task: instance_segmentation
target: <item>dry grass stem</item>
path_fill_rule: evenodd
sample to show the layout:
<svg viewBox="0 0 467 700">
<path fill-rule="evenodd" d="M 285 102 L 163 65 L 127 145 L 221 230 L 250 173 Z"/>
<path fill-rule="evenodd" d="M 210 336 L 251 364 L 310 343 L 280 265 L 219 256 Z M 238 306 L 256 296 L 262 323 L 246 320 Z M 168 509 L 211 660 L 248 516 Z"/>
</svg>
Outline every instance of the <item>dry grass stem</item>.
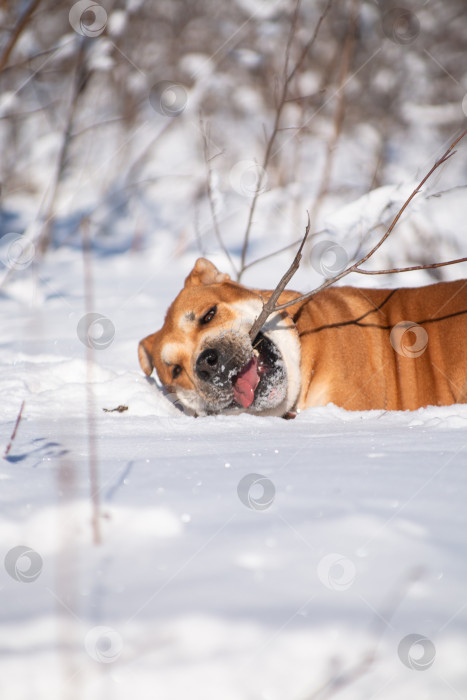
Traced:
<svg viewBox="0 0 467 700">
<path fill-rule="evenodd" d="M 17 431 L 22 417 L 23 410 L 25 405 L 25 401 L 23 400 L 17 417 L 13 431 L 11 435 L 10 440 L 5 450 L 4 454 L 4 458 L 6 458 L 10 451 L 16 436 Z"/>
<path fill-rule="evenodd" d="M 97 437 L 95 422 L 95 403 L 92 383 L 93 377 L 93 359 L 94 351 L 92 347 L 86 346 L 86 401 L 88 452 L 88 456 L 90 487 L 90 494 L 92 510 L 92 525 L 93 541 L 95 545 L 101 544 L 100 517 L 99 479 L 98 466 Z M 89 221 L 84 219 L 81 226 L 82 236 L 82 244 L 84 271 L 85 306 L 86 315 L 92 313 L 94 305 L 94 289 L 91 258 L 91 243 L 89 227 Z"/>
</svg>

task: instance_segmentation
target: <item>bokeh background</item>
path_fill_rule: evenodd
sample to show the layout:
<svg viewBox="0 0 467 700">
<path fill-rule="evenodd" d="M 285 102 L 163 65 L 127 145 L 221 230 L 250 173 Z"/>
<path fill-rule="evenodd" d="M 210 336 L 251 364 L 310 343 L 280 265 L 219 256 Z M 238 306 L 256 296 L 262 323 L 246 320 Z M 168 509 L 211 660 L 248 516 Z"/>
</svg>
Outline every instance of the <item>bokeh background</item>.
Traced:
<svg viewBox="0 0 467 700">
<path fill-rule="evenodd" d="M 0 5 L 0 127 L 1 233 L 27 234 L 41 254 L 60 245 L 81 245 L 81 223 L 85 220 L 96 252 L 118 252 L 162 246 L 176 256 L 187 250 L 214 256 L 221 248 L 211 219 L 214 208 L 220 234 L 237 270 L 252 199 L 258 186 L 262 191 L 251 227 L 250 261 L 302 236 L 308 210 L 314 230 L 339 238 L 350 258 L 364 246 L 371 232 L 387 224 L 408 193 L 402 186 L 415 185 L 467 122 L 467 15 L 463 0 L 411 0 L 405 3 L 361 0 L 327 3 L 305 0 L 298 6 L 289 0 L 196 0 L 67 3 L 40 0 Z M 456 159 L 437 187 L 442 171 L 430 182 L 431 194 L 449 190 L 444 198 L 413 209 L 410 234 L 385 249 L 383 264 L 418 264 L 459 256 L 460 197 L 450 189 L 465 185 L 465 158 Z M 312 37 L 324 12 L 316 39 L 302 57 L 289 86 L 265 171 L 261 168 L 281 99 L 286 56 L 290 73 Z M 345 206 L 377 191 L 364 206 L 335 217 Z M 450 271 L 431 271 L 432 276 L 450 275 Z"/>
</svg>

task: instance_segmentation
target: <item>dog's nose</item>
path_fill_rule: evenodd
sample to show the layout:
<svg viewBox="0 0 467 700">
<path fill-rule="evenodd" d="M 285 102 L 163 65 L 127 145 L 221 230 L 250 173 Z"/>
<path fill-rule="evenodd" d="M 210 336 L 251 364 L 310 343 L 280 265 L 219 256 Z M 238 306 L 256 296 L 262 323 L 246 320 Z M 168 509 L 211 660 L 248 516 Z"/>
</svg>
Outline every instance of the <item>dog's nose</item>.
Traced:
<svg viewBox="0 0 467 700">
<path fill-rule="evenodd" d="M 205 381 L 209 380 L 217 373 L 219 357 L 218 352 L 214 349 L 205 349 L 199 356 L 196 362 L 196 372 L 199 378 Z"/>
</svg>

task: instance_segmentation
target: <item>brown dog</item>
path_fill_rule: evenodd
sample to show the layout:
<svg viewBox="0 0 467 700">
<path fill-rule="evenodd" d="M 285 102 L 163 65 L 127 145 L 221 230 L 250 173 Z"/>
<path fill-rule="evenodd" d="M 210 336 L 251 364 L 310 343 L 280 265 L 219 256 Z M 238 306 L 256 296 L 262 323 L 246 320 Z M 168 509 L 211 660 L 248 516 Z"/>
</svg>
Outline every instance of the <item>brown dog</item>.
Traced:
<svg viewBox="0 0 467 700">
<path fill-rule="evenodd" d="M 182 404 L 197 415 L 246 411 L 253 414 L 282 416 L 289 412 L 331 402 L 349 410 L 387 409 L 392 410 L 414 409 L 428 405 L 444 405 L 467 402 L 467 280 L 435 284 L 421 288 L 379 289 L 362 289 L 347 287 L 329 287 L 308 300 L 271 315 L 253 342 L 249 339 L 249 331 L 270 292 L 250 289 L 232 281 L 207 260 L 200 258 L 186 280 L 185 285 L 168 310 L 163 327 L 139 343 L 139 362 L 148 377 L 155 367 L 162 384 L 176 394 Z M 280 297 L 279 304 L 297 298 L 298 292 L 285 291 Z"/>
</svg>

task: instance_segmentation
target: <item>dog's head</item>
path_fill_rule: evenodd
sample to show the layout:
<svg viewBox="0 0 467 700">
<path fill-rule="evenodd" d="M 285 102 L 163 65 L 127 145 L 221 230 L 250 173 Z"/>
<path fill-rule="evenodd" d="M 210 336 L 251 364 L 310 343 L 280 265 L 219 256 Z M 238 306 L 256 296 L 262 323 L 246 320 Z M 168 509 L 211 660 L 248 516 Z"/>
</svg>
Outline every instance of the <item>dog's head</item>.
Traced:
<svg viewBox="0 0 467 700">
<path fill-rule="evenodd" d="M 294 406 L 300 387 L 300 346 L 297 332 L 290 316 L 284 311 L 272 314 L 252 343 L 248 333 L 263 307 L 264 295 L 231 280 L 227 274 L 220 273 L 214 265 L 201 257 L 185 281 L 185 285 L 168 310 L 163 327 L 140 342 L 138 353 L 142 369 L 148 377 L 155 368 L 162 383 L 170 392 L 174 392 L 184 406 L 199 415 L 247 411 L 256 414 L 282 416 Z"/>
</svg>

